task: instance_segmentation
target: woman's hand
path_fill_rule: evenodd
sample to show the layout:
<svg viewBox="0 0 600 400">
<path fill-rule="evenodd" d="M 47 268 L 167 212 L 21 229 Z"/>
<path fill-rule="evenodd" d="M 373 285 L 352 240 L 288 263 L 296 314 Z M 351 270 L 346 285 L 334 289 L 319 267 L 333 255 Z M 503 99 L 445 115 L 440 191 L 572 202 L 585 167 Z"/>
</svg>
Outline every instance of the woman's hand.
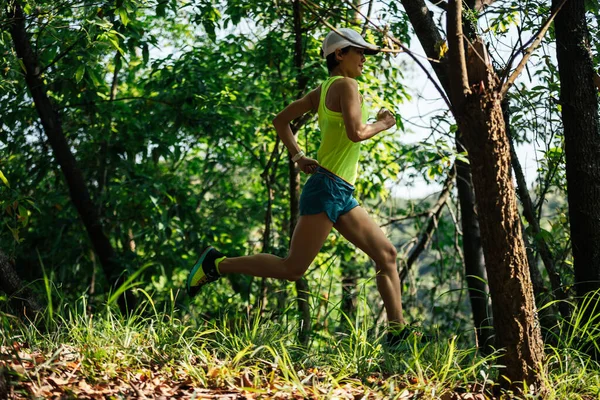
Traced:
<svg viewBox="0 0 600 400">
<path fill-rule="evenodd" d="M 385 129 L 388 129 L 392 127 L 396 124 L 396 120 L 393 114 L 388 110 L 384 108 L 381 108 L 377 115 L 377 121 L 379 121 L 383 122 L 386 127 Z"/>
<path fill-rule="evenodd" d="M 299 167 L 304 173 L 308 174 L 312 174 L 317 171 L 316 170 L 319 165 L 319 163 L 315 160 L 311 158 L 305 157 L 303 157 L 297 161 L 297 163 Z"/>
</svg>

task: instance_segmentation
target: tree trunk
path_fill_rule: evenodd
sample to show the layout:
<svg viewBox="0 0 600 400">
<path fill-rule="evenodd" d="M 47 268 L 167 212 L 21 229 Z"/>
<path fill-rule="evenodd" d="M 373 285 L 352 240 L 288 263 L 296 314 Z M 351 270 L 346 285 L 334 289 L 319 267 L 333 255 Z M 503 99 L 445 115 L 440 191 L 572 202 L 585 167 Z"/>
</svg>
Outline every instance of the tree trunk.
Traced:
<svg viewBox="0 0 600 400">
<path fill-rule="evenodd" d="M 539 366 L 543 356 L 543 346 L 537 321 L 536 312 L 526 254 L 521 232 L 514 187 L 511 179 L 510 150 L 507 138 L 499 99 L 492 85 L 488 85 L 486 94 L 469 96 L 465 105 L 464 112 L 459 114 L 459 124 L 464 136 L 471 163 L 473 180 L 477 201 L 483 248 L 485 257 L 491 295 L 497 346 L 506 349 L 502 362 L 506 367 L 506 375 L 511 383 L 522 381 L 539 386 L 541 381 L 535 369 Z"/>
<path fill-rule="evenodd" d="M 491 295 L 497 346 L 505 350 L 500 362 L 507 367 L 503 375 L 508 379 L 500 383 L 516 390 L 525 382 L 543 391 L 543 383 L 537 372 L 543 357 L 543 346 L 539 326 L 536 320 L 536 312 L 525 249 L 522 237 L 514 187 L 511 178 L 510 148 L 504 124 L 498 78 L 486 62 L 486 57 L 470 57 L 468 71 L 462 28 L 462 1 L 450 0 L 447 13 L 448 61 L 447 67 L 451 76 L 449 96 L 451 100 L 453 113 L 464 138 L 464 144 L 468 151 L 472 170 L 472 180 L 476 195 L 482 242 Z M 426 7 L 420 0 L 412 1 Z M 479 49 L 486 48 L 481 41 Z"/>
<path fill-rule="evenodd" d="M 0 250 L 0 290 L 8 295 L 13 305 L 16 309 L 18 314 L 29 318 L 33 318 L 33 314 L 40 312 L 43 308 L 38 301 L 29 288 L 23 284 L 8 257 Z"/>
<path fill-rule="evenodd" d="M 457 171 L 456 182 L 460 206 L 465 273 L 473 315 L 473 319 L 479 346 L 486 354 L 491 350 L 493 333 L 493 322 L 490 305 L 484 256 L 481 244 L 481 236 L 475 203 L 475 195 L 473 189 L 470 165 L 460 160 L 456 160 Z M 456 144 L 458 152 L 464 152 L 460 130 L 458 130 Z"/>
<path fill-rule="evenodd" d="M 299 0 L 295 0 L 293 4 L 294 44 L 294 62 L 297 74 L 297 98 L 301 97 L 306 87 L 308 81 L 302 73 L 303 60 L 302 31 L 302 14 L 301 5 Z M 298 299 L 298 306 L 301 316 L 300 339 L 302 343 L 306 343 L 311 326 L 311 319 L 309 303 L 309 289 L 308 284 L 305 278 L 301 278 L 295 282 Z M 290 202 L 290 242 L 299 217 L 300 181 L 299 171 L 295 164 L 291 159 L 291 154 L 288 161 L 290 173 L 289 178 Z"/>
<path fill-rule="evenodd" d="M 25 68 L 25 78 L 34 101 L 35 106 L 56 159 L 60 166 L 68 185 L 71 199 L 77 210 L 84 224 L 94 248 L 109 282 L 117 285 L 123 280 L 119 277 L 123 271 L 116 262 L 115 253 L 108 238 L 104 233 L 95 208 L 92 202 L 82 174 L 72 153 L 63 132 L 61 122 L 57 113 L 47 95 L 45 86 L 40 74 L 41 68 L 26 31 L 24 14 L 19 2 L 15 1 L 8 9 L 8 15 L 11 20 L 10 31 L 17 55 L 22 61 Z M 127 299 L 121 297 L 119 303 L 122 310 L 126 309 L 128 302 L 130 307 L 133 303 L 133 296 L 128 292 Z"/>
<path fill-rule="evenodd" d="M 476 276 L 480 279 L 474 278 L 467 280 L 470 289 L 469 293 L 472 302 L 474 295 L 478 297 L 476 301 L 477 315 L 473 315 L 475 326 L 489 326 L 491 320 L 489 312 L 489 302 L 486 307 L 488 311 L 483 312 L 483 305 L 481 297 L 488 297 L 488 289 L 481 279 L 486 279 L 484 270 L 485 266 L 481 244 L 478 216 L 475 212 L 475 198 L 472 187 L 471 178 L 471 165 L 457 161 L 457 179 L 458 195 L 461 206 L 461 218 L 463 226 L 463 249 L 465 257 L 465 267 L 466 275 Z M 432 60 L 438 60 L 440 55 L 437 49 L 439 44 L 444 42 L 433 20 L 425 3 L 421 0 L 414 1 L 404 0 L 403 4 L 419 40 L 424 49 L 427 56 Z M 438 62 L 429 62 L 446 93 L 450 92 L 447 64 Z M 478 329 L 479 344 L 487 344 L 492 332 L 484 332 Z M 460 145 L 460 130 L 456 132 L 457 151 L 462 153 L 463 149 Z M 474 9 L 474 2 L 470 0 L 470 7 Z M 472 28 L 467 27 L 467 32 Z"/>
<path fill-rule="evenodd" d="M 589 50 L 589 33 L 586 25 L 584 0 L 571 0 L 566 2 L 555 19 L 557 57 L 561 88 L 560 98 L 564 130 L 569 214 L 577 296 L 581 297 L 600 289 L 600 158 L 600 129 L 598 103 L 594 81 L 595 72 Z M 552 5 L 556 7 L 558 2 L 554 0 Z"/>
</svg>

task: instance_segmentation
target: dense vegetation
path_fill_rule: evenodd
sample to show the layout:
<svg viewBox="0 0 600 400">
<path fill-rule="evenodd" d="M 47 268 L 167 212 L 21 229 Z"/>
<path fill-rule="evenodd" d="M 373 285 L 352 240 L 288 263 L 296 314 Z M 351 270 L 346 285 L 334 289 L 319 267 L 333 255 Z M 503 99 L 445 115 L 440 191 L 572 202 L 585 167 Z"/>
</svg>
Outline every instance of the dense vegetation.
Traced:
<svg viewBox="0 0 600 400">
<path fill-rule="evenodd" d="M 209 395 L 305 397 L 490 398 L 510 393 L 523 397 L 596 398 L 600 395 L 597 295 L 600 278 L 600 180 L 598 104 L 600 53 L 600 11 L 597 2 L 526 0 L 445 2 L 318 2 L 131 0 L 86 1 L 2 0 L 0 14 L 0 397 L 65 395 L 72 397 Z M 397 114 L 397 127 L 363 144 L 357 192 L 359 202 L 381 225 L 396 246 L 406 318 L 434 337 L 430 344 L 411 340 L 392 350 L 385 345 L 385 315 L 376 289 L 372 262 L 334 231 L 302 281 L 296 283 L 229 275 L 190 300 L 184 290 L 188 270 L 207 243 L 232 256 L 267 252 L 285 257 L 297 215 L 297 185 L 307 179 L 297 171 L 271 125 L 272 118 L 290 102 L 318 86 L 328 73 L 318 49 L 330 26 L 353 26 L 387 51 L 369 59 L 359 85 L 372 110 L 385 106 Z M 402 112 L 420 95 L 409 78 L 423 68 L 449 106 L 411 120 Z M 309 155 L 316 155 L 320 134 L 314 116 L 293 123 L 300 145 Z M 526 181 L 515 150 L 519 145 L 535 148 L 538 166 L 533 186 Z M 406 199 L 401 188 L 417 184 L 440 189 L 425 199 Z M 521 55 L 532 56 L 520 66 Z"/>
</svg>

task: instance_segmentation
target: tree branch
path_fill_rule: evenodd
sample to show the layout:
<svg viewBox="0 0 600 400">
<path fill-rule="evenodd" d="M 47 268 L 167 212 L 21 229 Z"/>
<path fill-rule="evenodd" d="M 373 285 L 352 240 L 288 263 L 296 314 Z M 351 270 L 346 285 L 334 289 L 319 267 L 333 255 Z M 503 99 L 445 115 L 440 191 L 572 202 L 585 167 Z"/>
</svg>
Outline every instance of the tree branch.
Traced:
<svg viewBox="0 0 600 400">
<path fill-rule="evenodd" d="M 436 6 L 445 11 L 448 11 L 448 2 L 445 0 L 434 0 L 430 3 L 435 6 Z"/>
<path fill-rule="evenodd" d="M 414 219 L 428 216 L 432 213 L 429 211 L 425 211 L 427 212 L 423 212 L 399 217 L 391 218 L 386 222 L 380 225 L 380 227 L 383 227 L 388 226 L 392 224 L 404 221 L 408 219 Z"/>
<path fill-rule="evenodd" d="M 390 36 L 388 32 L 383 29 L 373 22 L 369 17 L 365 15 L 351 3 L 345 0 L 347 4 L 348 4 L 353 8 L 369 23 L 378 31 L 383 34 L 402 49 L 406 53 L 410 56 L 425 73 L 429 79 L 434 85 L 436 89 L 439 93 L 450 110 L 451 108 L 451 104 L 447 96 L 445 91 L 441 88 L 437 82 L 433 77 L 427 68 L 417 59 L 416 55 L 396 38 Z M 439 60 L 431 58 L 430 59 L 429 54 L 427 58 L 432 65 L 439 64 Z M 439 73 L 438 76 L 439 79 Z"/>
<path fill-rule="evenodd" d="M 456 172 L 456 166 L 453 165 L 447 177 L 439 197 L 435 205 L 429 212 L 429 218 L 425 228 L 420 235 L 417 244 L 413 246 L 409 252 L 404 268 L 400 271 L 400 277 L 401 281 L 404 281 L 411 267 L 416 260 L 425 249 L 429 243 L 438 224 L 443 208 L 449 197 L 453 185 Z"/>
<path fill-rule="evenodd" d="M 140 100 L 153 102 L 162 104 L 167 105 L 171 107 L 176 107 L 179 105 L 154 98 L 138 96 L 130 96 L 128 97 L 117 98 L 111 99 L 103 100 L 96 102 L 89 102 L 79 103 L 62 106 L 61 109 L 80 107 L 84 107 L 98 103 L 109 103 L 119 101 Z"/>
<path fill-rule="evenodd" d="M 455 112 L 461 113 L 466 96 L 470 93 L 465 55 L 462 26 L 462 0 L 450 0 L 447 15 L 447 22 L 450 68 L 451 78 L 450 82 L 452 103 L 455 108 Z"/>
<path fill-rule="evenodd" d="M 558 7 L 555 8 L 550 16 L 538 32 L 527 44 L 533 42 L 528 48 L 524 50 L 524 56 L 516 68 L 502 85 L 500 92 L 500 98 L 504 97 L 509 89 L 513 84 L 522 71 L 534 51 L 539 45 L 543 39 L 544 35 L 551 25 L 556 16 L 567 0 L 562 0 Z M 501 83 L 507 75 L 516 55 L 520 53 L 520 50 L 512 56 L 507 65 L 505 74 L 501 80 Z"/>
<path fill-rule="evenodd" d="M 80 39 L 84 37 L 86 35 L 78 35 L 77 37 L 71 45 L 60 54 L 53 59 L 49 64 L 42 68 L 40 72 L 40 74 L 44 73 L 47 70 L 53 65 L 55 64 L 64 57 L 76 46 Z"/>
<path fill-rule="evenodd" d="M 361 35 L 365 35 L 369 23 L 369 19 L 371 15 L 373 6 L 374 0 L 369 0 L 369 5 L 367 13 L 367 19 L 366 17 L 361 31 Z"/>
</svg>

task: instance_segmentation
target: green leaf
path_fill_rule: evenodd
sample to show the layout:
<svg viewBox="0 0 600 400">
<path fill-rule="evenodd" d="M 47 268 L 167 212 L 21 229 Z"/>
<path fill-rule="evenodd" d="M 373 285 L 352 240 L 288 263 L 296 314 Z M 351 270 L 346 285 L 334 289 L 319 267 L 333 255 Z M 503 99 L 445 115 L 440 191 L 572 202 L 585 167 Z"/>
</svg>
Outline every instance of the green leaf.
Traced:
<svg viewBox="0 0 600 400">
<path fill-rule="evenodd" d="M 88 71 L 88 75 L 92 81 L 95 86 L 100 86 L 101 84 L 99 77 L 97 75 L 93 69 L 89 69 Z"/>
<path fill-rule="evenodd" d="M 159 17 L 164 17 L 166 14 L 166 6 L 167 6 L 166 2 L 158 2 L 156 9 L 156 15 Z"/>
<path fill-rule="evenodd" d="M 6 186 L 10 188 L 10 185 L 7 179 L 3 173 L 4 172 L 0 171 L 0 180 L 2 180 L 2 181 Z"/>
<path fill-rule="evenodd" d="M 116 50 L 117 50 L 122 54 L 124 54 L 124 52 L 122 48 L 120 46 L 117 38 L 113 35 L 112 35 L 108 38 L 109 40 Z"/>
<path fill-rule="evenodd" d="M 20 205 L 19 204 L 18 208 L 20 219 L 23 227 L 27 226 L 29 219 L 28 210 L 24 207 Z"/>
<path fill-rule="evenodd" d="M 147 64 L 149 60 L 149 48 L 147 43 L 145 43 L 142 48 L 142 52 L 143 60 L 144 64 Z"/>
<path fill-rule="evenodd" d="M 85 67 L 84 65 L 80 65 L 77 69 L 76 73 L 75 74 L 76 82 L 79 83 L 82 79 L 85 71 Z"/>
<path fill-rule="evenodd" d="M 15 241 L 20 242 L 19 235 L 19 229 L 17 228 L 14 229 L 9 226 L 8 223 L 6 225 L 7 227 L 11 232 Z"/>
<path fill-rule="evenodd" d="M 125 8 L 119 8 L 118 11 L 118 13 L 122 22 L 126 27 L 129 22 L 130 20 L 128 16 L 127 11 Z"/>
<path fill-rule="evenodd" d="M 405 131 L 405 129 L 402 118 L 399 113 L 395 115 L 396 123 L 396 127 L 402 130 L 403 131 Z"/>
</svg>

